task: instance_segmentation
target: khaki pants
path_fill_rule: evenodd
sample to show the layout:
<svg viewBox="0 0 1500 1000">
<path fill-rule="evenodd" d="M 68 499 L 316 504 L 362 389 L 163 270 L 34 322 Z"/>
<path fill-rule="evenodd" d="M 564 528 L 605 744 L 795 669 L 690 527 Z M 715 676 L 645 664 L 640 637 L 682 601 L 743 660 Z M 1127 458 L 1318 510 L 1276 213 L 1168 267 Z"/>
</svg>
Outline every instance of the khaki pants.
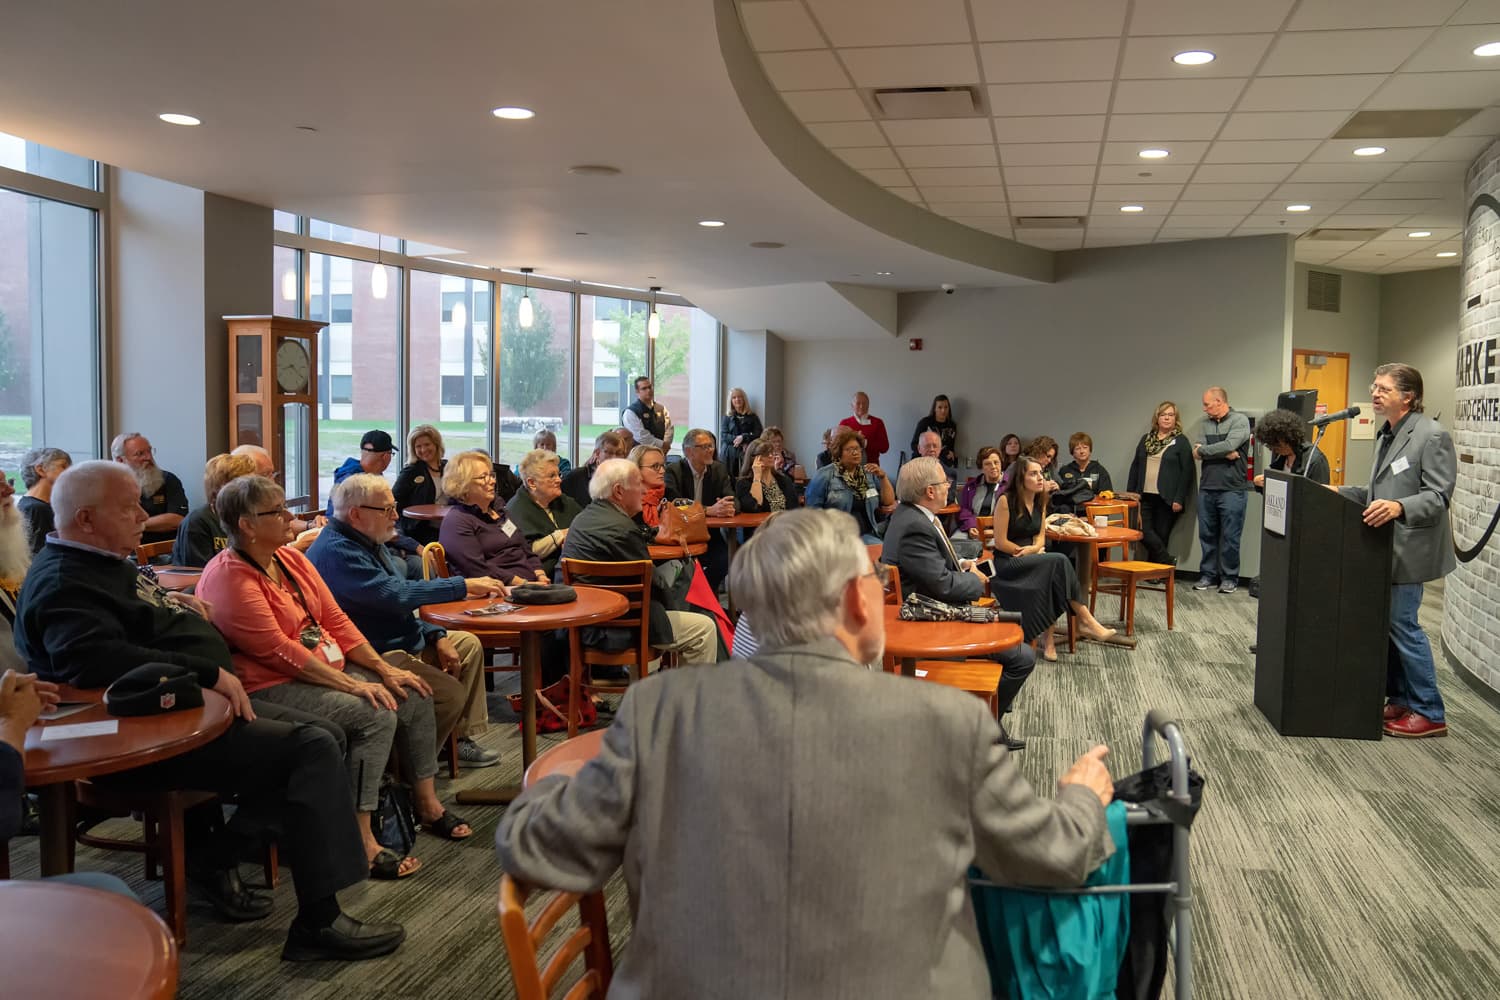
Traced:
<svg viewBox="0 0 1500 1000">
<path fill-rule="evenodd" d="M 461 738 L 471 738 L 483 732 L 488 723 L 488 711 L 483 688 L 483 649 L 478 639 L 470 633 L 450 630 L 447 637 L 454 645 L 460 661 L 459 675 L 455 677 L 441 668 L 435 645 L 430 643 L 417 657 L 403 652 L 385 654 L 384 658 L 394 666 L 410 670 L 423 678 L 433 688 L 438 748 L 445 746 L 451 731 Z"/>
<path fill-rule="evenodd" d="M 717 631 L 714 621 L 707 615 L 690 612 L 681 612 L 668 610 L 667 615 L 672 625 L 673 641 L 655 648 L 680 652 L 682 665 L 712 664 L 717 662 Z"/>
</svg>

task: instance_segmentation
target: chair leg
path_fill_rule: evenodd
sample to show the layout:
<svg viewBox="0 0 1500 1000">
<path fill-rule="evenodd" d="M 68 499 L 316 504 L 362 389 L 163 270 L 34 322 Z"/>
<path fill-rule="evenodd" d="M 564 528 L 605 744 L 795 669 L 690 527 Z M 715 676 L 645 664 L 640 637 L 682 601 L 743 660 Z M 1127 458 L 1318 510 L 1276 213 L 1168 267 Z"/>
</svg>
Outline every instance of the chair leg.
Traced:
<svg viewBox="0 0 1500 1000">
<path fill-rule="evenodd" d="M 275 889 L 279 883 L 279 857 L 278 846 L 275 840 L 271 840 L 266 843 L 263 858 L 263 871 L 266 884 L 269 889 Z"/>
<path fill-rule="evenodd" d="M 582 669 L 580 641 L 576 629 L 569 629 L 570 654 L 567 711 L 567 730 L 569 739 L 576 737 L 580 729 Z"/>
<path fill-rule="evenodd" d="M 1070 607 L 1067 617 L 1069 654 L 1076 654 L 1078 629 L 1077 624 L 1077 617 Z"/>
<path fill-rule="evenodd" d="M 1133 632 L 1136 598 L 1136 578 L 1131 575 L 1126 582 L 1128 598 L 1121 598 L 1128 604 L 1126 622 L 1126 637 L 1133 636 Z"/>
<path fill-rule="evenodd" d="M 168 792 L 159 802 L 158 819 L 160 826 L 159 835 L 163 866 L 164 900 L 167 912 L 167 922 L 179 947 L 186 945 L 186 888 L 184 823 L 181 801 L 177 794 Z"/>
<path fill-rule="evenodd" d="M 1166 609 L 1168 629 L 1172 631 L 1174 623 L 1173 615 L 1174 606 L 1175 581 L 1173 575 L 1168 575 L 1164 580 L 1166 595 Z"/>
<path fill-rule="evenodd" d="M 458 737 L 456 732 L 450 732 L 448 741 L 449 763 L 449 775 L 450 779 L 458 778 L 460 773 L 460 769 L 458 743 Z"/>
</svg>

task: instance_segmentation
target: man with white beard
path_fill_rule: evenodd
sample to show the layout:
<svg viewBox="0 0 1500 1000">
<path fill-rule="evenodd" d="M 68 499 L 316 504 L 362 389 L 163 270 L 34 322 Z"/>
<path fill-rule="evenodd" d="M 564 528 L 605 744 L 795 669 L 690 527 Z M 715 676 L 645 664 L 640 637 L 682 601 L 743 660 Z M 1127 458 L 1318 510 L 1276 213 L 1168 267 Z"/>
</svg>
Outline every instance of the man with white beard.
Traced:
<svg viewBox="0 0 1500 1000">
<path fill-rule="evenodd" d="M 189 512 L 189 504 L 182 484 L 176 476 L 156 465 L 153 449 L 148 439 L 138 432 L 125 432 L 115 437 L 111 444 L 110 453 L 114 461 L 127 465 L 141 488 L 141 505 L 148 515 L 141 541 L 145 544 L 174 540 L 179 526 Z"/>
</svg>

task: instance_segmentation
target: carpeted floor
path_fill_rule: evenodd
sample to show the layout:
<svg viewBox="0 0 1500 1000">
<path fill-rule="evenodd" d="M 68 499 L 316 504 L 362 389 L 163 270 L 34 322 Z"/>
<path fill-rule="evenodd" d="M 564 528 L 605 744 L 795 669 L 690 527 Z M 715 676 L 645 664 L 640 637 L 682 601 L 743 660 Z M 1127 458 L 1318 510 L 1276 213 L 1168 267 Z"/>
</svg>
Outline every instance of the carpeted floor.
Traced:
<svg viewBox="0 0 1500 1000">
<path fill-rule="evenodd" d="M 1251 705 L 1254 600 L 1245 595 L 1196 594 L 1184 580 L 1178 586 L 1176 631 L 1167 633 L 1159 595 L 1144 596 L 1137 609 L 1140 644 L 1134 652 L 1088 644 L 1054 664 L 1041 663 L 1021 696 L 1011 727 L 1030 742 L 1022 764 L 1036 787 L 1048 790 L 1071 759 L 1098 739 L 1110 743 L 1113 773 L 1125 774 L 1140 765 L 1139 726 L 1147 708 L 1160 706 L 1180 719 L 1198 768 L 1208 777 L 1205 805 L 1192 835 L 1195 890 L 1195 994 L 1207 998 L 1366 998 L 1489 997 L 1500 993 L 1496 929 L 1500 922 L 1500 788 L 1493 757 L 1500 740 L 1500 715 L 1440 664 L 1439 673 L 1453 731 L 1447 740 L 1362 742 L 1282 739 Z M 205 907 L 194 905 L 182 972 L 182 998 L 346 1000 L 351 997 L 515 996 L 493 914 L 498 873 L 490 843 L 498 811 L 470 807 L 477 834 L 467 843 L 452 844 L 421 834 L 422 873 L 400 884 L 368 882 L 344 894 L 346 908 L 360 916 L 404 921 L 409 940 L 392 958 L 355 965 L 283 965 L 276 956 L 295 907 L 291 887 L 283 883 L 274 915 L 259 925 L 221 925 Z M 514 726 L 497 724 L 486 740 L 506 755 L 502 764 L 439 786 L 446 799 L 454 787 L 495 785 L 515 778 L 520 748 Z M 143 881 L 128 857 L 79 848 L 78 867 L 118 873 L 158 908 L 161 886 Z M 629 937 L 624 888 L 617 876 L 608 889 L 616 953 Z M 35 841 L 24 837 L 10 845 L 17 877 L 35 875 Z M 1422 621 L 1436 639 L 1441 596 L 1431 590 Z M 500 699 L 492 698 L 496 720 L 510 716 Z"/>
</svg>

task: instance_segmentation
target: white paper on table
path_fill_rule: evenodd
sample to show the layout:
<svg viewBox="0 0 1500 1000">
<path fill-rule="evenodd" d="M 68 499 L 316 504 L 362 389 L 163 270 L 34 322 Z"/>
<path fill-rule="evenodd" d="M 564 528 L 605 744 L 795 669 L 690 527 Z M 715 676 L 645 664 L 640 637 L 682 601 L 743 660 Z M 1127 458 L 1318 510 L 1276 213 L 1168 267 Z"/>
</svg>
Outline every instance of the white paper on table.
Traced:
<svg viewBox="0 0 1500 1000">
<path fill-rule="evenodd" d="M 916 678 L 925 678 L 927 675 L 927 670 L 917 669 L 913 671 Z"/>
<path fill-rule="evenodd" d="M 95 703 L 89 702 L 82 703 L 62 703 L 50 710 L 39 714 L 38 718 L 43 721 L 55 721 L 81 712 L 93 707 Z"/>
<path fill-rule="evenodd" d="M 48 742 L 117 734 L 119 725 L 117 720 L 43 727 L 41 741 Z"/>
</svg>

